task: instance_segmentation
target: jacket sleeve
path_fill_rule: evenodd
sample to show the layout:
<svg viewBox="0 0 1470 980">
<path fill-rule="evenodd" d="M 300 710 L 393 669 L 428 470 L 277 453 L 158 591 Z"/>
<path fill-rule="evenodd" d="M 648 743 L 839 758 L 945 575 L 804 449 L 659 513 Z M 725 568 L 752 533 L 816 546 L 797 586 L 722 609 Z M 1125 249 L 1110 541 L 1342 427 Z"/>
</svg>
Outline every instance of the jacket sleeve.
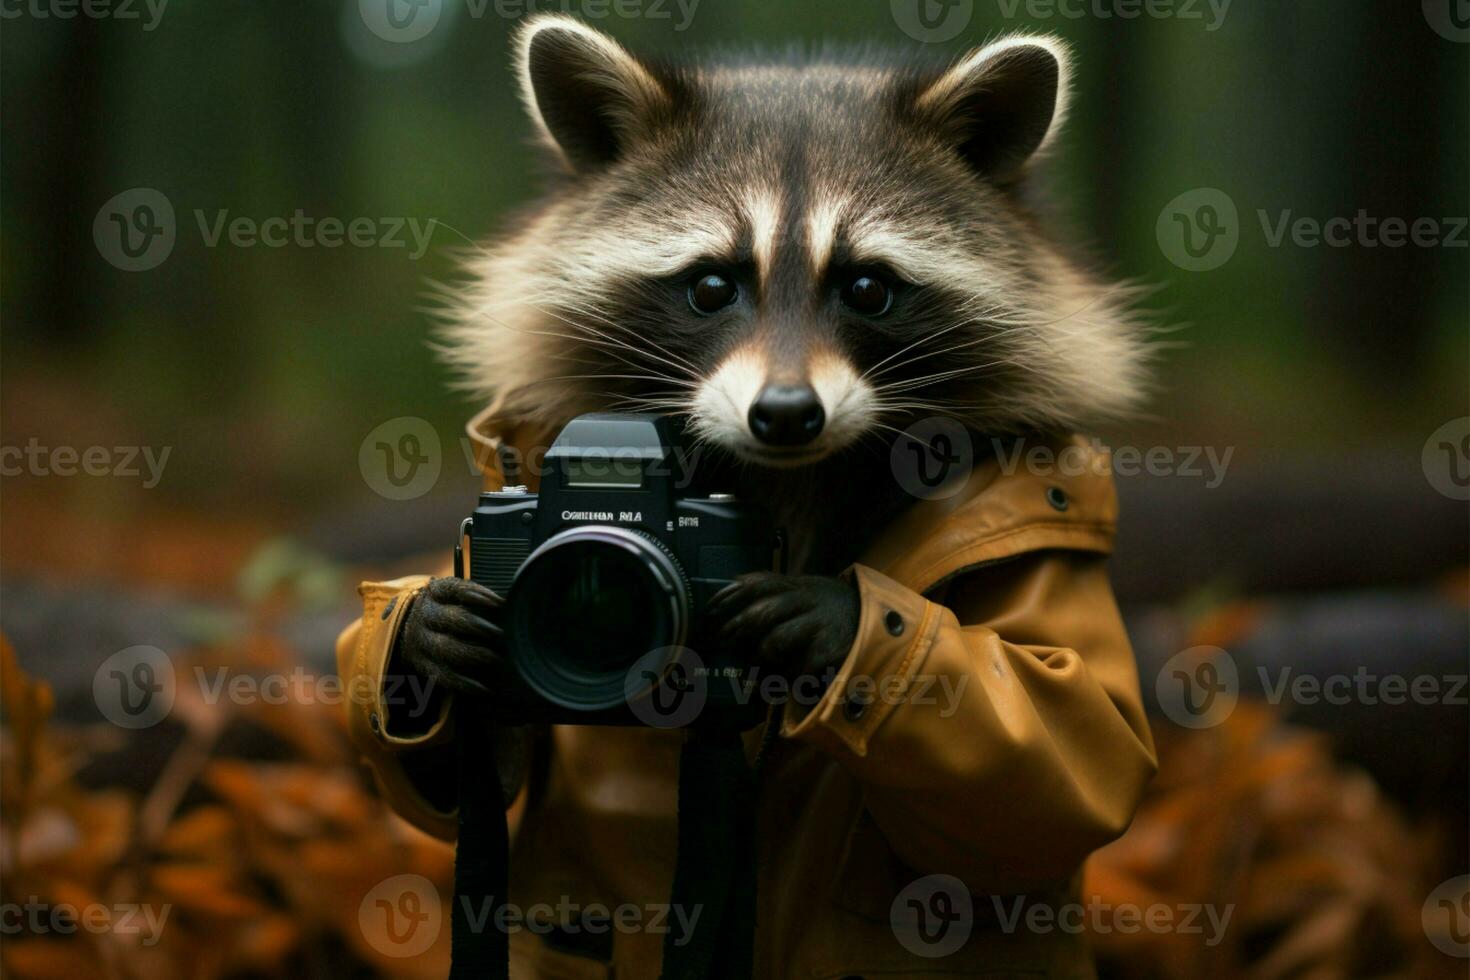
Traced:
<svg viewBox="0 0 1470 980">
<path fill-rule="evenodd" d="M 339 675 L 346 693 L 348 736 L 367 763 L 384 798 L 399 815 L 423 831 L 445 840 L 453 840 L 457 831 L 455 747 L 453 737 L 454 696 L 396 662 L 394 646 L 409 610 L 431 576 L 414 576 L 386 582 L 364 582 L 359 588 L 365 611 L 338 636 L 336 652 Z M 508 800 L 514 800 L 524 779 L 527 740 L 520 729 L 502 729 L 487 754 L 493 752 Z"/>
<path fill-rule="evenodd" d="M 917 872 L 956 874 L 978 893 L 1015 894 L 1056 887 L 1073 876 L 1089 853 L 1123 833 L 1157 764 L 1142 705 L 1135 664 L 1100 554 L 1055 550 L 1030 553 L 971 572 L 952 582 L 939 605 L 861 564 L 852 570 L 862 599 L 858 638 L 831 686 L 804 717 L 788 713 L 782 735 L 819 744 L 837 757 L 863 784 L 866 806 L 899 859 Z"/>
</svg>

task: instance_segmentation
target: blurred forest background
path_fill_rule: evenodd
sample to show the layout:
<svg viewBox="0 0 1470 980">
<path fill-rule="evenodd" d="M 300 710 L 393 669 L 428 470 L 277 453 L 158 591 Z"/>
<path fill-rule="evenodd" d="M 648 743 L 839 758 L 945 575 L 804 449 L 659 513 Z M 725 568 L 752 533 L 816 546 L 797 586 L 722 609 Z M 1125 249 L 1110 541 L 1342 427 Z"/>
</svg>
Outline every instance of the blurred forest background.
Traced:
<svg viewBox="0 0 1470 980">
<path fill-rule="evenodd" d="M 131 6 L 136 18 L 60 16 L 65 0 L 5 4 L 0 36 L 0 441 L 4 447 L 143 447 L 168 454 L 161 478 L 72 476 L 6 469 L 0 506 L 0 623 L 33 682 L 4 650 L 6 890 L 55 896 L 153 896 L 183 909 L 164 955 L 34 940 L 5 961 L 20 976 L 127 976 L 342 975 L 347 961 L 392 975 L 439 975 L 445 944 L 417 962 L 387 957 L 357 919 L 356 899 L 377 880 L 406 869 L 446 882 L 446 853 L 384 817 L 354 769 L 331 713 L 297 704 L 222 714 L 182 700 L 169 721 L 143 733 L 101 728 L 91 685 L 98 663 L 125 646 L 154 644 L 185 664 L 234 664 L 237 670 L 329 669 L 332 636 L 352 612 L 355 581 L 440 561 L 477 485 L 457 441 L 473 405 L 451 391 L 430 347 L 425 285 L 455 278 L 454 250 L 483 239 L 537 190 L 540 174 L 508 63 L 508 36 L 526 9 L 579 11 L 634 49 L 676 55 L 692 47 L 861 41 L 913 46 L 901 0 L 711 0 L 636 4 L 669 15 L 624 17 L 599 0 L 427 0 L 439 23 L 419 41 L 388 40 L 369 0 L 180 0 Z M 1076 48 L 1072 120 L 1048 173 L 1062 228 L 1109 273 L 1156 287 L 1144 304 L 1160 321 L 1184 327 L 1160 364 L 1160 392 L 1148 417 L 1104 434 L 1113 445 L 1230 452 L 1225 477 L 1122 477 L 1123 534 L 1114 569 L 1150 698 L 1161 664 L 1200 643 L 1229 649 L 1245 677 L 1256 664 L 1445 675 L 1466 672 L 1470 511 L 1432 470 L 1434 434 L 1470 414 L 1470 55 L 1461 0 L 1176 2 L 1173 16 L 1117 17 L 1125 2 L 958 0 L 970 20 L 938 48 L 956 54 L 1004 31 L 1054 31 Z M 1418 903 L 1435 883 L 1467 871 L 1467 713 L 1446 705 L 1392 711 L 1360 704 L 1242 711 L 1227 725 L 1191 736 L 1159 720 L 1166 770 L 1136 829 L 1094 866 L 1092 886 L 1111 898 L 1230 896 L 1246 908 L 1228 949 L 1206 956 L 1177 936 L 1151 947 L 1104 939 L 1112 976 L 1429 976 L 1449 963 L 1425 944 Z M 377 493 L 358 456 L 370 431 L 404 415 L 425 419 L 443 442 L 443 473 L 429 494 L 399 502 Z M 175 212 L 176 242 L 156 268 L 126 272 L 93 234 L 109 201 L 141 187 L 160 192 Z M 1159 235 L 1172 201 L 1203 188 L 1222 191 L 1238 210 L 1239 247 L 1219 267 L 1191 272 Z M 243 246 L 207 239 L 223 218 L 372 220 L 375 236 L 401 223 L 403 247 Z M 1458 246 L 1272 243 L 1279 222 L 1431 218 Z M 408 226 L 432 223 L 432 242 L 421 257 Z"/>
<path fill-rule="evenodd" d="M 173 504 L 289 517 L 351 504 L 362 492 L 356 457 L 361 438 L 381 420 L 421 415 L 450 437 L 473 408 L 446 390 L 444 373 L 425 348 L 424 282 L 454 277 L 449 249 L 483 238 L 537 187 L 536 163 L 506 57 L 514 21 L 456 0 L 424 41 L 394 45 L 371 33 L 358 13 L 358 0 L 171 1 L 151 32 L 143 22 L 22 17 L 3 22 L 3 257 L 4 403 L 9 442 L 173 445 L 167 476 L 140 506 Z M 957 52 L 1003 30 L 1057 31 L 1077 48 L 1077 102 L 1054 170 L 1056 195 L 1081 242 L 1112 272 L 1162 287 L 1149 304 L 1189 330 L 1165 361 L 1156 422 L 1127 428 L 1130 442 L 1238 446 L 1236 465 L 1247 468 L 1270 452 L 1339 455 L 1400 443 L 1415 453 L 1434 429 L 1467 410 L 1467 249 L 1269 246 L 1255 212 L 1304 216 L 1444 217 L 1468 214 L 1467 48 L 1433 32 L 1416 3 L 1232 3 L 1219 23 L 1202 2 L 1203 19 L 1026 18 L 1026 7 L 979 0 L 970 27 L 944 46 Z M 670 20 L 605 17 L 595 22 L 635 48 L 673 54 L 691 46 L 860 40 L 908 45 L 886 2 L 703 0 L 685 30 L 673 0 Z M 298 208 L 313 218 L 413 218 L 438 221 L 430 251 L 415 262 L 409 248 L 207 247 L 194 216 L 290 217 Z M 110 197 L 134 187 L 157 188 L 174 204 L 180 232 L 172 256 L 151 272 L 126 273 L 103 261 L 93 243 L 93 217 Z M 1154 230 L 1160 211 L 1179 194 L 1208 186 L 1226 191 L 1241 209 L 1239 252 L 1215 272 L 1184 272 L 1162 255 Z M 84 481 L 47 494 L 79 497 L 77 510 L 123 507 L 119 487 Z"/>
</svg>

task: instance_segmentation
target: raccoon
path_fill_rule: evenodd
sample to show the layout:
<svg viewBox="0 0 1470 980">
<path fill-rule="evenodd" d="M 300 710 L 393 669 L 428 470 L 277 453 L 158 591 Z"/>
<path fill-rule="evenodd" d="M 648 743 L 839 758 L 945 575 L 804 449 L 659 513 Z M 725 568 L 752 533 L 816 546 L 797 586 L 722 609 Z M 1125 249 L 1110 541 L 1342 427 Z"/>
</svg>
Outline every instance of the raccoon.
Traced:
<svg viewBox="0 0 1470 980">
<path fill-rule="evenodd" d="M 705 453 L 701 470 L 721 488 L 769 502 L 792 530 L 793 569 L 830 573 L 855 559 L 870 528 L 907 499 L 890 474 L 887 444 L 917 417 L 944 416 L 985 437 L 1071 430 L 1133 411 L 1147 389 L 1148 345 L 1129 309 L 1130 290 L 1090 276 L 1045 229 L 1029 202 L 1030 173 L 1054 144 L 1069 105 L 1068 51 L 1056 37 L 1004 36 L 951 64 L 923 54 L 855 48 L 676 62 L 634 56 L 614 40 L 574 19 L 549 14 L 529 21 L 515 37 L 516 63 L 523 98 L 546 156 L 549 191 L 504 237 L 467 258 L 467 284 L 446 293 L 442 346 L 463 387 L 509 416 L 551 429 L 592 410 L 648 410 L 679 416 Z"/>
</svg>

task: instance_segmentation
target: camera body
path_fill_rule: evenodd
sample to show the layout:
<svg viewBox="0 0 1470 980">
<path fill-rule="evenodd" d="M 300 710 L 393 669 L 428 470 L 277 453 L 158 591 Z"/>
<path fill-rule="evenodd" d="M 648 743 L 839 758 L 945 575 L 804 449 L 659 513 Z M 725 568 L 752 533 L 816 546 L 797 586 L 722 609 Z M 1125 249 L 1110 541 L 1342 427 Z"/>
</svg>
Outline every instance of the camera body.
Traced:
<svg viewBox="0 0 1470 980">
<path fill-rule="evenodd" d="M 677 727 L 713 720 L 746 729 L 762 721 L 766 709 L 751 689 L 745 666 L 700 631 L 701 616 L 710 598 L 741 574 L 775 567 L 782 539 L 764 508 L 721 493 L 689 498 L 679 492 L 690 474 L 669 420 L 661 416 L 602 413 L 579 416 L 565 427 L 547 453 L 538 494 L 516 486 L 484 494 L 461 530 L 461 546 L 469 540 L 468 577 L 506 597 L 503 625 L 517 681 L 496 695 L 497 709 L 508 722 Z"/>
</svg>

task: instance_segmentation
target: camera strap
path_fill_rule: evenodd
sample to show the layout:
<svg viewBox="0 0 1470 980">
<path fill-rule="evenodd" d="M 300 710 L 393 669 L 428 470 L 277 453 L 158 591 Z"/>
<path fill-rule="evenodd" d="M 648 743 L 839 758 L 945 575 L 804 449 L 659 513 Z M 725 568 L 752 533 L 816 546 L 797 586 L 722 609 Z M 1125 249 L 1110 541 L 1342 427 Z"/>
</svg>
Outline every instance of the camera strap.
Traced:
<svg viewBox="0 0 1470 980">
<path fill-rule="evenodd" d="M 456 712 L 457 743 L 458 833 L 455 858 L 450 980 L 509 980 L 509 939 L 500 914 L 508 898 L 509 836 L 505 801 L 497 768 L 492 764 L 487 775 L 486 750 L 494 736 L 486 722 L 487 713 L 468 703 L 460 703 Z"/>
<path fill-rule="evenodd" d="M 679 759 L 677 858 L 670 903 L 684 913 L 669 917 L 676 925 L 664 936 L 662 980 L 749 980 L 753 972 L 757 881 L 756 821 L 757 773 L 781 716 L 777 710 L 769 721 L 755 768 L 747 764 L 741 732 L 729 727 L 689 729 Z M 485 748 L 494 736 L 481 710 L 457 710 L 458 833 L 455 860 L 450 980 L 509 980 L 509 943 L 499 915 L 508 893 L 509 837 L 505 802 L 498 775 L 486 773 Z"/>
<path fill-rule="evenodd" d="M 753 974 L 757 883 L 757 796 L 759 771 L 774 734 L 781 726 L 779 708 L 769 718 L 754 768 L 747 764 L 741 732 L 727 727 L 689 729 L 681 752 L 678 793 L 677 861 L 670 902 L 681 913 L 670 917 L 677 923 L 693 922 L 688 933 L 676 927 L 664 936 L 662 980 L 748 980 Z"/>
</svg>

